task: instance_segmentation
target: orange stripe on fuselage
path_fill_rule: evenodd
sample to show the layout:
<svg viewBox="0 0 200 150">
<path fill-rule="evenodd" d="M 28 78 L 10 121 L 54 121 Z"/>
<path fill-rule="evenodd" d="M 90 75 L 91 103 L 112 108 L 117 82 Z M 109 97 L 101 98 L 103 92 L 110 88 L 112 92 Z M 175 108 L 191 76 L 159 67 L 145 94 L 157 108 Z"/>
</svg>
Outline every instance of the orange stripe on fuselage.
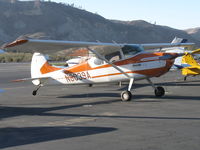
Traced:
<svg viewBox="0 0 200 150">
<path fill-rule="evenodd" d="M 61 68 L 57 68 L 52 66 L 47 62 L 41 67 L 40 72 L 43 74 L 49 73 L 54 71 L 61 70 Z"/>
<path fill-rule="evenodd" d="M 86 61 L 82 63 L 71 67 L 64 70 L 64 73 L 68 74 L 69 73 L 76 73 L 85 71 L 89 70 L 93 70 L 95 68 L 91 68 L 87 61 Z"/>
<path fill-rule="evenodd" d="M 161 68 L 157 68 L 144 70 L 134 71 L 131 73 L 135 73 L 145 75 L 149 77 L 158 77 L 164 74 L 169 71 L 169 70 L 173 64 L 175 62 L 172 60 L 166 60 L 166 66 Z"/>
<path fill-rule="evenodd" d="M 118 66 L 130 64 L 134 63 L 138 63 L 152 61 L 156 61 L 154 60 L 141 61 L 142 58 L 146 58 L 163 56 L 165 54 L 161 52 L 157 52 L 155 53 L 146 53 L 140 54 L 134 57 L 116 62 L 112 63 L 117 66 Z M 92 68 L 90 66 L 88 63 L 89 62 L 86 62 L 82 63 L 78 65 L 74 66 L 70 68 L 65 69 L 65 71 L 64 71 L 66 74 L 71 73 L 76 73 L 86 71 L 92 70 L 105 68 L 112 67 L 110 64 L 106 64 L 98 67 Z"/>
<path fill-rule="evenodd" d="M 141 61 L 141 59 L 146 58 L 162 56 L 166 54 L 161 52 L 156 52 L 154 53 L 146 53 L 140 54 L 134 57 L 128 58 L 130 59 L 123 60 L 116 62 L 113 63 L 117 66 L 118 66 L 130 64 L 137 63 L 153 61 L 154 61 L 158 59 L 152 60 Z M 148 77 L 155 76 L 159 76 L 167 72 L 171 67 L 173 63 L 173 61 L 171 60 L 166 60 L 167 63 L 165 67 L 160 68 L 150 69 L 135 71 L 130 71 L 125 73 L 135 73 L 150 76 Z M 112 67 L 110 64 L 108 64 L 93 68 L 91 68 L 87 61 L 69 68 L 65 68 L 64 73 L 68 74 L 71 73 L 75 73 L 87 71 L 92 70 L 105 68 Z M 43 74 L 59 70 L 61 70 L 61 68 L 58 68 L 51 66 L 47 61 L 42 67 L 40 70 L 42 74 Z M 100 77 L 116 75 L 123 74 L 121 73 L 112 73 L 114 74 L 110 74 L 98 76 L 91 77 L 93 78 L 97 78 Z"/>
<path fill-rule="evenodd" d="M 124 72 L 127 73 L 134 73 L 148 76 L 149 77 L 158 77 L 164 74 L 169 71 L 169 70 L 173 64 L 173 61 L 169 60 L 168 59 L 166 66 L 161 68 L 147 69 L 146 70 L 132 71 Z M 120 75 L 123 73 L 115 73 L 111 74 L 108 74 L 96 76 L 91 77 L 93 78 L 97 78 L 111 76 L 116 75 Z"/>
</svg>

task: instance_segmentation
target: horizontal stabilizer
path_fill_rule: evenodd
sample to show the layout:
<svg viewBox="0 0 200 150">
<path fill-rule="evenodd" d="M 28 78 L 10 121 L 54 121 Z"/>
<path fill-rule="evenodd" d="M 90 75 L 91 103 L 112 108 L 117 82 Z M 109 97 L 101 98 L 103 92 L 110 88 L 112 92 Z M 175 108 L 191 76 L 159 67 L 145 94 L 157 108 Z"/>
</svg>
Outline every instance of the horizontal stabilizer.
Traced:
<svg viewBox="0 0 200 150">
<path fill-rule="evenodd" d="M 42 77 L 38 78 L 26 78 L 14 80 L 11 81 L 14 82 L 21 82 L 32 81 L 35 85 L 39 85 L 42 81 L 49 79 L 51 77 Z"/>
</svg>

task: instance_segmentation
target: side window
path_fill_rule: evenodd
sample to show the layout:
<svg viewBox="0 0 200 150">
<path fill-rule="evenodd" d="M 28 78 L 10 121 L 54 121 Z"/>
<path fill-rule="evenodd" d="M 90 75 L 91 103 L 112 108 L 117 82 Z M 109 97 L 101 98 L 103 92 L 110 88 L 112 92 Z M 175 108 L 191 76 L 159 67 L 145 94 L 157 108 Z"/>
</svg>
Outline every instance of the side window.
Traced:
<svg viewBox="0 0 200 150">
<path fill-rule="evenodd" d="M 108 61 L 113 62 L 117 61 L 121 59 L 121 55 L 119 51 L 117 51 L 112 53 L 111 53 L 107 55 L 105 55 L 105 57 Z"/>
<path fill-rule="evenodd" d="M 124 55 L 125 58 L 130 57 L 142 51 L 142 48 L 138 46 L 134 45 L 124 45 L 126 46 L 122 47 L 122 51 Z"/>
</svg>

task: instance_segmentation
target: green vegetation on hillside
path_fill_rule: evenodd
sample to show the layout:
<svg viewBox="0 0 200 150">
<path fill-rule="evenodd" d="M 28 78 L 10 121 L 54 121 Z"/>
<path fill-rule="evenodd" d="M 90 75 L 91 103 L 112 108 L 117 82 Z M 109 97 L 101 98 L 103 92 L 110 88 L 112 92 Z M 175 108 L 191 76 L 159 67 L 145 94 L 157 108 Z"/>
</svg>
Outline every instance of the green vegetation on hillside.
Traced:
<svg viewBox="0 0 200 150">
<path fill-rule="evenodd" d="M 0 54 L 0 63 L 16 62 L 31 62 L 32 57 L 32 53 L 17 53 L 9 52 L 11 53 L 6 53 Z M 71 58 L 70 56 L 62 55 L 53 54 L 49 56 L 50 60 L 53 61 L 65 61 Z"/>
<path fill-rule="evenodd" d="M 0 61 L 1 63 L 14 62 L 30 62 L 32 57 L 32 54 L 30 53 L 2 53 L 4 54 L 0 54 Z"/>
</svg>

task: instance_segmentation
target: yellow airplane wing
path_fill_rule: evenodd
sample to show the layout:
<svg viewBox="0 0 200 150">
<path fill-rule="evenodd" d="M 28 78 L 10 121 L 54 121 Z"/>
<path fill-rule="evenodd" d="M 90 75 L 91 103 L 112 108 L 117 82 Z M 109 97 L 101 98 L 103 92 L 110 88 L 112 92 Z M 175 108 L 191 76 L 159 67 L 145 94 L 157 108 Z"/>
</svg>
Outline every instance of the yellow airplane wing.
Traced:
<svg viewBox="0 0 200 150">
<path fill-rule="evenodd" d="M 185 76 L 192 75 L 199 75 L 200 73 L 200 66 L 190 66 L 192 67 L 187 67 L 182 69 L 182 75 L 187 75 Z"/>
<path fill-rule="evenodd" d="M 200 49 L 197 49 L 195 50 L 190 54 L 199 54 L 200 53 Z"/>
<path fill-rule="evenodd" d="M 182 64 L 188 64 L 192 66 L 198 66 L 199 65 L 193 57 L 192 54 L 191 54 L 187 52 L 186 52 L 184 56 L 182 58 Z"/>
</svg>

